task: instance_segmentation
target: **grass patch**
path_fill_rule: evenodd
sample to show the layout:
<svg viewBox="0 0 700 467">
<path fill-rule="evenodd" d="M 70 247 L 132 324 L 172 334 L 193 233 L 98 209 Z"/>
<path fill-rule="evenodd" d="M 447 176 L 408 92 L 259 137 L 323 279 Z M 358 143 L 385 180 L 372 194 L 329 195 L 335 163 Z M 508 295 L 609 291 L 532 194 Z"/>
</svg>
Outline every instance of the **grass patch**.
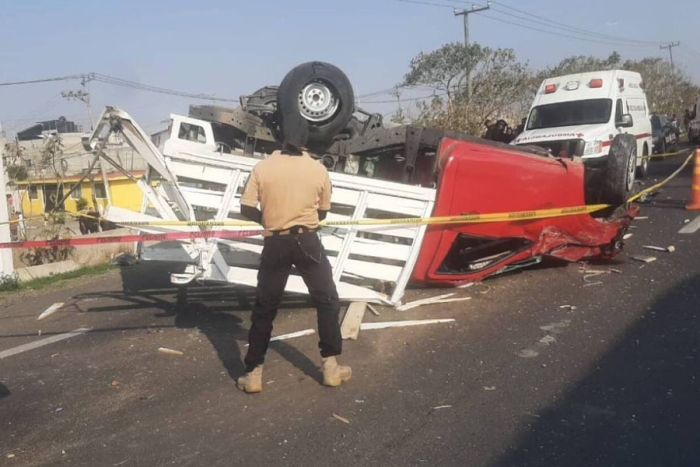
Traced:
<svg viewBox="0 0 700 467">
<path fill-rule="evenodd" d="M 5 289 L 5 291 L 0 291 L 0 296 L 9 294 L 24 290 L 36 290 L 45 288 L 73 279 L 91 275 L 95 275 L 114 270 L 120 266 L 107 263 L 102 264 L 82 267 L 73 271 L 55 274 L 48 276 L 27 281 L 19 281 L 16 288 L 11 289 Z"/>
</svg>

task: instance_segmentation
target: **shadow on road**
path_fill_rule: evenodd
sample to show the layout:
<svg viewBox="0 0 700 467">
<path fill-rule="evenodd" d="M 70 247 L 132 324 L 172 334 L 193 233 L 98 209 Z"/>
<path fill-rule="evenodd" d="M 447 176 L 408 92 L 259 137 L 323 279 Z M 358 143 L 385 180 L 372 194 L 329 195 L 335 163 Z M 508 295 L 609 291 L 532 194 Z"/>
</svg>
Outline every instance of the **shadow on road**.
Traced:
<svg viewBox="0 0 700 467">
<path fill-rule="evenodd" d="M 0 399 L 7 397 L 11 394 L 8 388 L 1 382 L 0 383 Z"/>
<path fill-rule="evenodd" d="M 161 318 L 175 318 L 175 327 L 186 329 L 199 329 L 211 342 L 230 377 L 235 380 L 245 372 L 237 341 L 247 342 L 247 328 L 243 327 L 244 320 L 239 314 L 251 311 L 255 296 L 254 288 L 224 285 L 201 286 L 195 283 L 185 288 L 172 286 L 169 274 L 183 272 L 184 265 L 175 263 L 153 262 L 141 262 L 134 265 L 120 267 L 122 290 L 88 293 L 75 296 L 76 306 L 80 312 L 116 312 L 158 309 L 155 316 Z M 308 376 L 320 381 L 320 373 L 317 367 L 307 356 L 286 342 L 273 342 L 269 347 Z M 310 306 L 307 297 L 286 295 L 281 308 L 287 309 L 306 308 Z M 91 304 L 93 299 L 112 299 L 118 303 L 108 305 Z M 249 313 L 244 313 L 247 321 Z"/>
<path fill-rule="evenodd" d="M 658 300 L 648 311 L 614 346 L 598 363 L 597 368 L 561 398 L 561 402 L 544 410 L 505 456 L 491 467 L 544 466 L 588 467 L 593 466 L 700 466 L 700 431 L 696 428 L 700 415 L 700 346 L 700 310 L 697 305 L 700 294 L 700 274 L 675 288 Z"/>
</svg>

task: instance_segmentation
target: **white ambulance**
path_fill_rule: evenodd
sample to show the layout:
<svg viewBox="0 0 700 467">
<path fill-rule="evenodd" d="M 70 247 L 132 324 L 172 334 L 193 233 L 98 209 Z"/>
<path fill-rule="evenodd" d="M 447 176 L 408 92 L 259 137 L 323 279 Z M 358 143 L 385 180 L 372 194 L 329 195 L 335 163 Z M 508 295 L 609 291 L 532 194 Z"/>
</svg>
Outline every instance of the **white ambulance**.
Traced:
<svg viewBox="0 0 700 467">
<path fill-rule="evenodd" d="M 608 70 L 568 75 L 544 79 L 537 92 L 523 131 L 512 143 L 518 145 L 534 145 L 546 148 L 557 158 L 583 158 L 587 172 L 587 202 L 601 202 L 613 204 L 623 204 L 632 193 L 636 174 L 643 178 L 646 174 L 649 158 L 640 157 L 652 154 L 652 131 L 649 110 L 640 73 L 620 70 Z"/>
</svg>

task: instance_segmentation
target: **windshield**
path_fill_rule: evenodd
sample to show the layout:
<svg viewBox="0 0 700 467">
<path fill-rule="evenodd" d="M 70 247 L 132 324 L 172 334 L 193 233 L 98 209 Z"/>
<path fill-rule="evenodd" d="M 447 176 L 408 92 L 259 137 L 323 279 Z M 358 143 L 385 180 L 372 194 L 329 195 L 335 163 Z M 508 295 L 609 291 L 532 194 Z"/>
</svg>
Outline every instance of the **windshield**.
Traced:
<svg viewBox="0 0 700 467">
<path fill-rule="evenodd" d="M 612 99 L 592 99 L 576 101 L 563 102 L 538 106 L 532 109 L 528 123 L 528 130 L 590 124 L 599 124 L 606 123 L 610 120 L 612 105 Z"/>
</svg>

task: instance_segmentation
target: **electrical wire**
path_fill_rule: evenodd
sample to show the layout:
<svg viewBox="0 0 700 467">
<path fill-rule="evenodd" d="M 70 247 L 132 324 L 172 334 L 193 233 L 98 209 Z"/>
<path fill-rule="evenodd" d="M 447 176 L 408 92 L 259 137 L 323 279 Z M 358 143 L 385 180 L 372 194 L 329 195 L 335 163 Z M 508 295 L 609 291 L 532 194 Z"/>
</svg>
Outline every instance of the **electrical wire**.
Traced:
<svg viewBox="0 0 700 467">
<path fill-rule="evenodd" d="M 404 102 L 417 101 L 435 98 L 440 97 L 447 95 L 444 91 L 443 93 L 432 94 L 427 96 L 416 97 L 410 98 L 404 98 L 400 99 L 400 102 Z M 363 104 L 378 104 L 397 103 L 397 98 L 392 100 L 372 101 L 364 101 Z"/>
<path fill-rule="evenodd" d="M 608 41 L 584 38 L 561 33 L 546 30 L 511 21 L 495 17 L 487 14 L 481 13 L 480 16 L 495 21 L 524 28 L 530 30 L 546 34 L 573 39 L 586 42 L 597 43 L 609 45 L 629 47 L 635 47 L 648 48 L 648 45 L 625 45 Z"/>
<path fill-rule="evenodd" d="M 655 47 L 659 45 L 656 42 L 642 41 L 621 38 L 579 29 L 564 25 L 551 20 L 541 21 L 530 19 L 524 16 L 515 14 L 495 8 L 491 9 L 496 13 L 538 25 L 561 30 L 568 33 L 581 36 L 585 40 L 603 40 L 621 46 L 650 47 Z"/>
<path fill-rule="evenodd" d="M 409 3 L 413 4 L 426 5 L 430 6 L 448 8 L 453 9 L 455 8 L 451 5 L 441 4 L 423 1 L 415 0 L 392 0 L 394 1 L 404 3 Z"/>
<path fill-rule="evenodd" d="M 73 75 L 58 77 L 32 80 L 8 82 L 0 83 L 0 86 L 7 86 L 32 84 L 79 79 L 84 83 L 95 81 L 103 83 L 132 89 L 195 99 L 228 102 L 238 102 L 238 99 L 225 98 L 221 98 L 205 94 L 198 94 L 182 92 L 162 87 L 147 85 L 99 73 L 86 73 L 88 74 Z"/>
</svg>

